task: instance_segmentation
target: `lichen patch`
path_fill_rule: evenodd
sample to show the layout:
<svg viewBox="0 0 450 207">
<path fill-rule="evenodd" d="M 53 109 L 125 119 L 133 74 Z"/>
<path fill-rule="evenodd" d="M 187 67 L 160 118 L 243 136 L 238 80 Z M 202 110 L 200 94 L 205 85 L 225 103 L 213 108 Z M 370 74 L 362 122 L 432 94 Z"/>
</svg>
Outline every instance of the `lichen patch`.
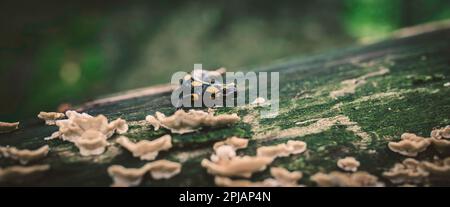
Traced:
<svg viewBox="0 0 450 207">
<path fill-rule="evenodd" d="M 299 171 L 288 171 L 287 169 L 280 167 L 272 167 L 270 170 L 271 175 L 274 177 L 279 186 L 286 187 L 293 187 L 298 186 L 297 182 L 303 177 L 303 173 Z"/>
<path fill-rule="evenodd" d="M 199 157 L 207 154 L 211 152 L 210 151 L 209 149 L 196 149 L 198 150 L 188 151 L 183 151 L 175 153 L 174 155 L 179 162 L 182 163 L 183 163 L 191 159 Z"/>
<path fill-rule="evenodd" d="M 234 137 L 227 138 L 227 139 L 223 141 L 217 142 L 214 144 L 213 149 L 216 149 L 221 146 L 228 145 L 232 146 L 235 150 L 240 149 L 246 148 L 248 145 L 248 139 L 236 137 L 237 136 L 232 136 Z"/>
<path fill-rule="evenodd" d="M 282 130 L 278 129 L 274 129 L 264 133 L 256 134 L 253 138 L 261 140 L 282 139 L 287 138 L 302 137 L 308 135 L 314 134 L 318 134 L 328 130 L 333 126 L 338 125 L 342 125 L 347 126 L 346 130 L 350 131 L 361 138 L 361 140 L 354 144 L 364 150 L 372 140 L 371 136 L 366 132 L 364 132 L 358 124 L 358 123 L 351 121 L 347 116 L 340 115 L 333 117 L 322 118 L 311 121 L 315 122 L 306 126 L 298 127 L 294 127 L 287 129 Z"/>
<path fill-rule="evenodd" d="M 370 78 L 371 77 L 380 76 L 389 73 L 389 69 L 382 67 L 380 67 L 378 71 L 368 73 L 364 75 L 354 79 L 350 79 L 342 81 L 341 83 L 342 87 L 340 89 L 336 90 L 330 92 L 330 97 L 335 98 L 343 96 L 350 94 L 354 94 L 356 89 L 357 88 L 367 83 L 366 79 Z"/>
<path fill-rule="evenodd" d="M 98 131 L 94 130 L 88 130 L 84 132 L 83 132 L 80 138 L 76 139 L 74 143 L 79 149 L 82 156 L 99 155 L 103 153 L 109 144 L 106 140 L 107 140 L 107 137 L 102 133 Z"/>
<path fill-rule="evenodd" d="M 431 142 L 433 146 L 437 151 L 441 153 L 445 153 L 450 151 L 450 140 L 444 139 L 442 139 L 430 138 Z"/>
<path fill-rule="evenodd" d="M 442 160 L 435 160 L 434 162 L 424 161 L 421 162 L 421 166 L 424 170 L 428 171 L 431 175 L 440 176 L 446 178 L 450 177 L 450 157 L 448 157 Z"/>
<path fill-rule="evenodd" d="M 254 182 L 246 179 L 236 179 L 234 180 L 228 177 L 216 176 L 214 179 L 214 181 L 217 186 L 224 187 L 277 187 L 277 183 L 272 179 L 267 179 L 263 181 L 258 181 Z"/>
<path fill-rule="evenodd" d="M 108 174 L 112 177 L 113 181 L 112 187 L 127 187 L 136 186 L 140 184 L 142 180 L 143 177 L 147 171 L 147 169 L 146 165 L 140 168 L 126 168 L 122 166 L 118 165 L 111 165 L 107 170 Z"/>
</svg>

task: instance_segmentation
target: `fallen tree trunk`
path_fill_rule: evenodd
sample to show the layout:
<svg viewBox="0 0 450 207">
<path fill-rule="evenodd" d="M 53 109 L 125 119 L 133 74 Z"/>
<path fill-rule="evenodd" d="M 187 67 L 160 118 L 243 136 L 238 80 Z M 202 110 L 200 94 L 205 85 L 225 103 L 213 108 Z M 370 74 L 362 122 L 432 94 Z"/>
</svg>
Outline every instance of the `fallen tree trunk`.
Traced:
<svg viewBox="0 0 450 207">
<path fill-rule="evenodd" d="M 278 166 L 293 170 L 303 171 L 304 176 L 299 182 L 308 186 L 316 185 L 309 179 L 314 173 L 338 171 L 337 160 L 349 156 L 355 157 L 361 163 L 359 169 L 374 175 L 387 186 L 396 185 L 382 174 L 407 157 L 391 151 L 388 147 L 388 142 L 400 140 L 400 135 L 406 131 L 428 138 L 433 128 L 450 125 L 450 29 L 443 28 L 432 32 L 393 39 L 372 45 L 326 53 L 305 59 L 287 61 L 283 63 L 255 69 L 263 71 L 280 71 L 280 113 L 277 117 L 269 119 L 261 119 L 257 108 L 219 108 L 217 114 L 236 112 L 242 118 L 239 123 L 230 127 L 215 129 L 206 129 L 193 133 L 173 136 L 173 148 L 158 155 L 158 159 L 166 159 L 182 163 L 182 169 L 180 174 L 168 180 L 143 179 L 142 186 L 214 186 L 214 176 L 209 174 L 200 164 L 201 160 L 211 156 L 213 143 L 232 136 L 246 137 L 251 141 L 248 147 L 238 151 L 238 154 L 255 155 L 257 147 L 284 143 L 288 140 L 301 140 L 308 144 L 306 153 L 276 159 L 270 166 Z M 31 179 L 3 180 L 0 185 L 53 186 L 108 186 L 113 182 L 106 172 L 109 165 L 118 164 L 128 167 L 139 167 L 146 163 L 134 157 L 114 142 L 103 155 L 83 157 L 72 143 L 59 140 L 43 140 L 58 128 L 46 125 L 36 118 L 21 122 L 20 129 L 10 133 L 0 134 L 0 146 L 10 145 L 19 148 L 35 149 L 46 144 L 50 145 L 50 151 L 46 158 L 35 163 L 40 164 L 50 164 L 50 169 L 42 176 Z M 145 116 L 159 111 L 171 115 L 175 110 L 170 101 L 170 89 L 161 88 L 133 91 L 84 105 L 80 108 L 91 115 L 103 114 L 111 120 L 121 117 L 129 123 L 130 129 L 125 135 L 134 140 L 151 140 L 170 132 L 166 130 L 153 131 L 152 127 L 144 121 Z M 434 157 L 441 159 L 449 156 L 449 152 L 439 152 L 431 146 L 414 158 L 421 161 L 433 161 Z M 443 175 L 431 175 L 417 185 L 450 185 L 450 177 L 448 173 Z M 250 180 L 257 181 L 268 177 L 270 171 L 266 170 L 253 175 Z M 0 164 L 2 168 L 18 164 L 2 157 Z"/>
</svg>

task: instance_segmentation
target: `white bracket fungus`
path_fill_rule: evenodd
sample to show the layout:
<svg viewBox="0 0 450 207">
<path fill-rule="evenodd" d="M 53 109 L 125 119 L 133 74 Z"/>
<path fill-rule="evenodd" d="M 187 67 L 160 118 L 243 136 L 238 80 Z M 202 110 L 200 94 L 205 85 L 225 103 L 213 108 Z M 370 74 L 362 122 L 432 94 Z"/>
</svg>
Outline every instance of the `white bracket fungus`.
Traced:
<svg viewBox="0 0 450 207">
<path fill-rule="evenodd" d="M 216 176 L 214 180 L 214 181 L 217 186 L 226 187 L 277 187 L 277 183 L 274 183 L 272 179 L 266 179 L 263 181 L 252 182 L 252 181 L 244 179 L 240 179 L 234 180 L 230 178 L 226 177 Z"/>
<path fill-rule="evenodd" d="M 320 172 L 312 175 L 310 179 L 316 183 L 320 187 L 381 187 L 385 185 L 378 181 L 377 177 L 363 171 L 359 171 L 354 173 L 346 173 L 335 171 L 328 174 L 322 173 Z"/>
<path fill-rule="evenodd" d="M 147 167 L 149 172 L 153 179 L 168 179 L 180 173 L 181 171 L 181 164 L 179 163 L 166 160 L 158 160 L 147 164 Z"/>
<path fill-rule="evenodd" d="M 275 178 L 276 182 L 279 183 L 279 186 L 287 187 L 291 187 L 298 186 L 297 181 L 301 179 L 303 176 L 302 172 L 299 171 L 295 171 L 291 172 L 284 168 L 278 167 L 272 167 L 270 170 L 271 175 Z"/>
<path fill-rule="evenodd" d="M 44 172 L 50 169 L 50 165 L 35 165 L 33 166 L 15 166 L 4 168 L 0 168 L 0 182 L 7 181 L 16 180 L 20 180 L 27 176 L 29 176 Z"/>
<path fill-rule="evenodd" d="M 249 180 L 244 179 L 240 179 L 234 180 L 227 177 L 216 176 L 214 180 L 217 186 L 228 187 L 298 187 L 297 181 L 302 178 L 302 173 L 298 171 L 290 172 L 283 168 L 276 167 L 272 167 L 270 171 L 273 178 L 268 178 L 262 181 L 253 182 Z"/>
<path fill-rule="evenodd" d="M 421 162 L 421 167 L 425 170 L 429 172 L 430 174 L 442 176 L 450 177 L 450 157 L 448 157 L 442 160 L 438 160 L 434 162 L 430 162 L 426 161 Z"/>
<path fill-rule="evenodd" d="M 129 138 L 122 136 L 120 137 L 115 141 L 128 150 L 132 153 L 134 157 L 138 157 L 142 160 L 154 160 L 160 151 L 167 150 L 171 148 L 172 146 L 171 140 L 171 136 L 169 135 L 165 135 L 161 137 L 151 141 L 147 140 L 143 140 L 136 143 L 134 143 L 128 139 Z"/>
<path fill-rule="evenodd" d="M 214 151 L 215 150 L 221 146 L 225 145 L 229 145 L 233 147 L 235 149 L 242 149 L 247 147 L 248 145 L 248 139 L 236 137 L 237 136 L 233 136 L 233 137 L 228 138 L 224 141 L 216 142 L 213 147 Z"/>
<path fill-rule="evenodd" d="M 411 133 L 403 133 L 401 136 L 401 141 L 397 142 L 389 142 L 388 145 L 389 149 L 402 155 L 407 156 L 417 156 L 418 153 L 421 152 L 425 151 L 430 144 L 431 142 L 430 140 L 416 135 Z"/>
<path fill-rule="evenodd" d="M 450 149 L 450 125 L 443 128 L 437 129 L 432 130 L 431 135 L 431 141 L 436 150 L 442 153 L 448 152 Z"/>
<path fill-rule="evenodd" d="M 407 158 L 401 163 L 396 163 L 389 171 L 382 173 L 384 174 L 382 175 L 392 181 L 391 182 L 396 184 L 405 183 L 409 184 L 414 183 L 419 183 L 423 181 L 430 174 L 422 168 L 420 162 L 416 160 L 411 158 Z"/>
<path fill-rule="evenodd" d="M 223 141 L 215 143 L 214 146 L 215 153 L 211 155 L 211 160 L 203 159 L 201 163 L 203 167 L 207 168 L 207 171 L 211 174 L 222 176 L 239 176 L 248 178 L 255 172 L 264 170 L 268 164 L 272 162 L 272 158 L 258 156 L 254 157 L 247 156 L 239 157 L 236 156 L 236 150 L 244 148 L 248 146 L 248 140 L 246 139 L 235 137 L 231 137 Z"/>
<path fill-rule="evenodd" d="M 6 133 L 11 132 L 18 129 L 19 125 L 19 122 L 10 123 L 6 122 L 0 122 L 0 133 Z"/>
<path fill-rule="evenodd" d="M 442 139 L 430 138 L 431 142 L 436 150 L 441 153 L 449 152 L 450 150 L 450 140 Z"/>
<path fill-rule="evenodd" d="M 106 141 L 107 137 L 102 133 L 98 131 L 94 130 L 88 130 L 84 132 L 83 133 L 80 138 L 76 139 L 74 143 L 79 148 L 81 156 L 99 155 L 103 153 L 106 149 L 106 147 L 110 144 Z"/>
<path fill-rule="evenodd" d="M 20 160 L 18 161 L 22 164 L 27 164 L 28 162 L 40 159 L 44 157 L 48 154 L 49 150 L 49 146 L 45 145 L 35 150 L 30 150 L 26 149 L 20 150 L 14 147 L 4 147 L 0 146 L 0 157 L 10 158 L 16 160 Z"/>
<path fill-rule="evenodd" d="M 64 113 L 52 112 L 40 112 L 37 117 L 43 120 L 44 120 L 47 125 L 54 125 L 56 124 L 56 120 L 62 119 L 66 117 Z"/>
<path fill-rule="evenodd" d="M 140 168 L 126 168 L 122 166 L 118 165 L 111 165 L 107 170 L 109 175 L 113 178 L 113 182 L 112 186 L 117 187 L 123 187 L 136 186 L 140 184 L 145 173 L 147 172 L 146 165 Z"/>
<path fill-rule="evenodd" d="M 307 144 L 302 141 L 298 141 L 290 140 L 286 143 L 278 144 L 279 145 L 267 146 L 259 147 L 257 150 L 257 156 L 266 157 L 270 157 L 268 158 L 274 159 L 277 157 L 286 157 L 292 154 L 299 154 L 304 152 L 307 148 Z"/>
<path fill-rule="evenodd" d="M 136 186 L 140 184 L 145 174 L 148 173 L 152 176 L 153 179 L 168 179 L 180 173 L 181 171 L 181 164 L 174 162 L 166 160 L 157 160 L 159 161 L 150 162 L 146 164 L 140 168 L 126 168 L 122 166 L 118 165 L 113 165 L 108 168 L 108 174 L 112 177 L 114 182 L 111 186 L 119 187 L 123 187 Z"/>
<path fill-rule="evenodd" d="M 447 126 L 443 128 L 437 129 L 432 130 L 431 135 L 432 138 L 439 139 L 445 138 L 446 139 L 450 139 L 450 125 Z"/>
<path fill-rule="evenodd" d="M 360 162 L 358 161 L 353 157 L 346 157 L 342 159 L 339 159 L 337 162 L 337 166 L 343 170 L 352 172 L 356 172 L 358 167 L 360 166 Z"/>
<path fill-rule="evenodd" d="M 272 159 L 267 157 L 256 157 L 244 156 L 242 157 L 233 157 L 228 160 L 225 160 L 220 162 L 216 162 L 205 159 L 202 160 L 201 165 L 206 168 L 209 173 L 211 174 L 223 176 L 238 176 L 247 178 L 251 177 L 252 173 L 264 170 L 268 164 L 272 163 Z"/>
<path fill-rule="evenodd" d="M 155 112 L 155 116 L 147 115 L 146 120 L 155 128 L 153 129 L 158 130 L 161 126 L 167 129 L 171 130 L 172 133 L 176 133 L 181 134 L 193 132 L 199 130 L 202 126 L 213 127 L 218 127 L 233 124 L 239 121 L 240 119 L 237 114 L 228 114 L 214 115 L 212 111 L 210 113 L 199 110 L 189 110 L 187 113 L 183 110 L 178 110 L 171 116 L 167 117 L 163 114 L 159 112 Z"/>
<path fill-rule="evenodd" d="M 56 120 L 56 125 L 60 130 L 52 134 L 50 138 L 45 138 L 47 139 L 60 138 L 66 141 L 73 142 L 80 150 L 81 155 L 85 156 L 92 155 L 98 155 L 103 153 L 108 143 L 106 140 L 111 137 L 114 133 L 121 134 L 126 133 L 128 129 L 128 126 L 125 120 L 119 118 L 109 123 L 106 117 L 102 115 L 99 115 L 95 117 L 85 113 L 79 113 L 75 111 L 67 111 L 66 115 L 68 119 L 60 120 Z"/>
</svg>

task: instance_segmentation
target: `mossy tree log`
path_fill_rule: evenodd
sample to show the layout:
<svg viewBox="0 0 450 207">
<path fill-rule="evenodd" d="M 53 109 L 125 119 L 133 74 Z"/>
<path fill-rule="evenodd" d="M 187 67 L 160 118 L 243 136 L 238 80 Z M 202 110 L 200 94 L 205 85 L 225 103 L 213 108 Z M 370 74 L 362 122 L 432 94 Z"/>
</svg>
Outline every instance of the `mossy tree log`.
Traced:
<svg viewBox="0 0 450 207">
<path fill-rule="evenodd" d="M 305 175 L 299 182 L 308 186 L 316 185 L 308 179 L 313 173 L 339 170 L 335 163 L 338 159 L 347 156 L 353 156 L 361 162 L 360 170 L 369 172 L 377 177 L 388 186 L 394 185 L 382 176 L 382 172 L 407 158 L 389 150 L 387 146 L 387 142 L 399 140 L 402 133 L 409 132 L 428 137 L 432 128 L 450 125 L 450 87 L 443 86 L 450 81 L 450 29 L 441 29 L 436 31 L 400 38 L 396 38 L 372 45 L 331 52 L 305 59 L 287 61 L 257 69 L 263 71 L 280 71 L 280 115 L 270 119 L 261 119 L 257 108 L 219 108 L 217 113 L 237 112 L 242 119 L 238 124 L 226 128 L 206 129 L 193 133 L 173 136 L 173 148 L 158 155 L 158 159 L 165 159 L 182 162 L 183 166 L 180 174 L 168 180 L 144 179 L 142 186 L 214 186 L 213 176 L 207 173 L 200 165 L 201 160 L 210 156 L 213 143 L 231 136 L 245 137 L 250 139 L 249 147 L 238 151 L 239 155 L 254 155 L 257 147 L 282 143 L 292 139 L 305 141 L 308 145 L 307 153 L 277 159 L 269 166 L 281 166 L 291 170 L 301 170 Z M 46 158 L 35 163 L 50 164 L 51 169 L 43 176 L 28 180 L 8 180 L 0 185 L 53 186 L 107 186 L 113 183 L 106 170 L 111 164 L 119 164 L 128 167 L 141 167 L 145 162 L 133 157 L 129 152 L 113 143 L 103 155 L 98 156 L 82 157 L 72 143 L 56 140 L 47 141 L 43 139 L 58 129 L 53 126 L 48 126 L 36 118 L 21 121 L 20 129 L 10 133 L 0 135 L 0 144 L 32 149 L 48 144 L 51 150 Z M 165 129 L 154 131 L 144 120 L 145 116 L 159 111 L 169 115 L 175 111 L 170 102 L 170 92 L 162 90 L 154 94 L 129 98 L 140 93 L 135 91 L 128 94 L 126 99 L 119 99 L 85 106 L 83 110 L 92 115 L 103 114 L 111 120 L 120 117 L 128 121 L 130 129 L 126 136 L 133 140 L 151 140 L 168 133 Z M 337 97 L 330 96 L 331 92 L 343 88 L 341 81 L 362 77 L 381 68 L 390 69 L 386 74 L 365 77 L 364 84 L 358 85 L 353 93 Z M 415 158 L 419 160 L 431 160 L 435 157 L 446 158 L 450 153 L 439 153 L 430 147 Z M 418 185 L 450 185 L 450 175 L 431 179 Z M 254 174 L 251 180 L 261 180 L 270 176 L 268 170 Z M 0 166 L 5 167 L 19 164 L 7 159 L 0 159 Z M 317 124 L 318 120 L 339 120 L 326 125 Z"/>
</svg>

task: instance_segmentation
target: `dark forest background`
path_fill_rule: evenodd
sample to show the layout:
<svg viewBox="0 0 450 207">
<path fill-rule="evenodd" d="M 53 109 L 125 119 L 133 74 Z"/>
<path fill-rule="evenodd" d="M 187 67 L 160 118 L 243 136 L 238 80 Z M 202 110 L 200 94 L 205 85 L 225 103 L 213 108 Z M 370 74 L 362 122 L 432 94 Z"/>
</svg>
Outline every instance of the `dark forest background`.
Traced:
<svg viewBox="0 0 450 207">
<path fill-rule="evenodd" d="M 62 103 L 76 104 L 107 93 L 168 82 L 172 73 L 179 70 L 190 71 L 194 63 L 202 63 L 204 68 L 215 68 L 223 66 L 232 71 L 270 63 L 283 58 L 295 58 L 357 44 L 367 44 L 387 37 L 391 32 L 403 27 L 450 18 L 450 0 L 318 0 L 314 1 L 294 0 L 260 1 L 255 0 L 245 1 L 234 0 L 220 1 L 195 0 L 191 1 L 170 0 L 144 1 L 95 0 L 87 1 L 14 1 L 2 0 L 0 7 L 0 121 L 12 121 L 35 115 L 41 110 L 54 111 Z"/>
</svg>

